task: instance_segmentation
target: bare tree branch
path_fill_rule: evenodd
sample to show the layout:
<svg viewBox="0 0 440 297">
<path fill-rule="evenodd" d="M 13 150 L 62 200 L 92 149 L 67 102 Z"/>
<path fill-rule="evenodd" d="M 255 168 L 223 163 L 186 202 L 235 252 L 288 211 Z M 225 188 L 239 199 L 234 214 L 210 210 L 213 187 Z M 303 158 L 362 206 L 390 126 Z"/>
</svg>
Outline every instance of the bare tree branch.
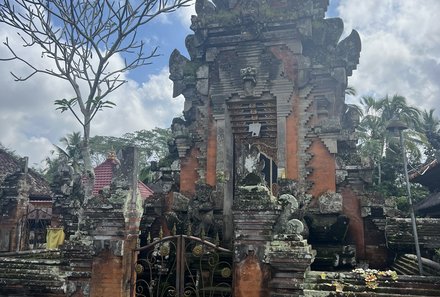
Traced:
<svg viewBox="0 0 440 297">
<path fill-rule="evenodd" d="M 52 66 L 35 64 L 20 54 L 7 38 L 3 43 L 10 53 L 10 57 L 0 57 L 0 61 L 16 60 L 25 64 L 30 70 L 28 74 L 22 76 L 12 73 L 15 80 L 24 82 L 37 74 L 44 74 L 67 81 L 71 85 L 73 95 L 71 100 L 56 100 L 57 110 L 72 112 L 84 130 L 84 154 L 87 154 L 91 122 L 99 110 L 112 107 L 114 103 L 104 98 L 122 86 L 126 81 L 122 75 L 126 72 L 150 64 L 151 59 L 158 56 L 156 46 L 147 54 L 145 44 L 138 36 L 136 31 L 160 15 L 172 12 L 178 8 L 189 4 L 192 0 L 123 0 L 119 1 L 107 0 L 74 1 L 66 0 L 3 0 L 0 4 L 0 21 L 17 31 L 24 47 L 40 47 L 42 56 L 52 61 Z M 120 56 L 124 62 L 121 66 L 111 64 L 111 57 Z M 92 171 L 90 159 L 84 156 L 86 170 Z"/>
</svg>

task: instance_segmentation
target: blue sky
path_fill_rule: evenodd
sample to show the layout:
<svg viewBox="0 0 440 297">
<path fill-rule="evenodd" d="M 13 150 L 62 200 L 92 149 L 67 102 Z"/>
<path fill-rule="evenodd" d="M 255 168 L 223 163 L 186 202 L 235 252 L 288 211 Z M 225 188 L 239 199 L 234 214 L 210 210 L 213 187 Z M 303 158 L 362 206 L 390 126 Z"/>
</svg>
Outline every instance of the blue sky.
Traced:
<svg viewBox="0 0 440 297">
<path fill-rule="evenodd" d="M 440 8 L 440 0 L 331 0 L 327 17 L 340 17 L 344 20 L 346 36 L 355 28 L 362 38 L 362 51 L 358 68 L 349 80 L 349 84 L 357 89 L 359 96 L 347 98 L 347 102 L 357 102 L 360 96 L 365 95 L 381 96 L 398 93 L 406 97 L 411 104 L 424 109 L 434 108 L 440 112 L 440 23 L 438 19 Z M 189 27 L 191 14 L 195 14 L 194 8 L 190 7 L 158 19 L 143 30 L 143 37 L 152 46 L 159 46 L 160 57 L 153 60 L 153 64 L 127 74 L 129 82 L 115 93 L 112 98 L 118 105 L 112 110 L 106 110 L 98 115 L 92 127 L 92 134 L 119 136 L 126 132 L 169 126 L 173 117 L 180 116 L 183 106 L 183 98 L 172 98 L 172 85 L 168 78 L 168 58 L 175 47 L 185 54 L 184 44 L 185 36 L 191 33 Z M 43 76 L 37 76 L 24 83 L 14 82 L 9 71 L 24 71 L 24 66 L 16 62 L 0 63 L 0 87 L 2 91 L 0 98 L 0 143 L 22 155 L 30 156 L 30 164 L 41 166 L 41 162 L 53 148 L 52 144 L 58 144 L 58 139 L 68 133 L 82 129 L 71 115 L 57 113 L 52 100 L 70 97 L 70 89 L 60 81 Z M 26 49 L 20 48 L 19 51 L 33 61 L 44 64 L 41 60 L 41 53 L 36 49 Z M 0 40 L 4 41 L 7 36 L 13 41 L 18 38 L 0 24 Z M 8 55 L 5 47 L 0 44 L 0 56 Z"/>
</svg>

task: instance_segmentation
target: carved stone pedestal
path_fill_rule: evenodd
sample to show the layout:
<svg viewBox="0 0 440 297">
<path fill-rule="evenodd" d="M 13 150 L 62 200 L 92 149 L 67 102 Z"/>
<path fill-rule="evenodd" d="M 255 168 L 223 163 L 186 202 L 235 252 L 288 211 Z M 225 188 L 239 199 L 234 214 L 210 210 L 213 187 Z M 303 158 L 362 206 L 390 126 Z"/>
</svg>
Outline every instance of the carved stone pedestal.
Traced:
<svg viewBox="0 0 440 297">
<path fill-rule="evenodd" d="M 299 235 L 277 235 L 272 242 L 271 242 L 267 252 L 267 261 L 270 265 L 272 269 L 272 277 L 269 283 L 270 295 L 272 297 L 302 296 L 305 273 L 309 268 L 314 259 L 315 252 L 307 242 Z"/>
<path fill-rule="evenodd" d="M 235 297 L 248 296 L 262 297 L 301 296 L 303 291 L 304 276 L 314 259 L 316 253 L 300 234 L 304 228 L 300 220 L 283 217 L 286 212 L 279 202 L 280 198 L 275 199 L 260 186 L 240 188 L 236 196 L 233 213 L 235 237 L 234 244 L 234 260 L 235 264 L 234 287 Z M 292 200 L 288 206 L 292 207 Z M 283 234 L 291 232 L 297 234 Z"/>
</svg>

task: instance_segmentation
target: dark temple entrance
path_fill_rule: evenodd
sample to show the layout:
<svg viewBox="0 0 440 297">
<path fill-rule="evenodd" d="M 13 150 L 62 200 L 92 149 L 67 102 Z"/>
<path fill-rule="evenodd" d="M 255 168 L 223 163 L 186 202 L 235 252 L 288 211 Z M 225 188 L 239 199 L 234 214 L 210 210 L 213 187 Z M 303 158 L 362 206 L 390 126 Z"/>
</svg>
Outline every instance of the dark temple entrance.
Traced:
<svg viewBox="0 0 440 297">
<path fill-rule="evenodd" d="M 139 252 L 138 260 L 135 266 L 136 280 L 134 287 L 135 291 L 135 296 L 156 297 L 174 296 L 179 297 L 220 297 L 232 296 L 231 290 L 232 282 L 232 251 L 219 247 L 218 244 L 197 237 L 186 235 L 175 235 L 164 237 L 134 251 Z"/>
</svg>

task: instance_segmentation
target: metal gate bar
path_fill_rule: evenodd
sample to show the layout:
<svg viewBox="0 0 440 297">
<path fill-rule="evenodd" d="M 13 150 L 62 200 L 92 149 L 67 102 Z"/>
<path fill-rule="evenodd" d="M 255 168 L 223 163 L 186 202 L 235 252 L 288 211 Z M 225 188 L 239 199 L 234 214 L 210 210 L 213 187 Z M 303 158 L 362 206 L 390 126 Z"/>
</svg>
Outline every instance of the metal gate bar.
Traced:
<svg viewBox="0 0 440 297">
<path fill-rule="evenodd" d="M 230 291 L 232 260 L 232 253 L 229 249 L 222 248 L 204 239 L 188 235 L 174 235 L 162 238 L 140 248 L 133 250 L 133 256 L 136 264 L 134 268 L 133 278 L 131 290 L 132 296 L 147 297 L 161 297 L 165 296 L 182 297 L 194 296 L 198 297 L 231 296 Z M 216 262 L 212 263 L 212 259 L 216 259 Z"/>
</svg>

